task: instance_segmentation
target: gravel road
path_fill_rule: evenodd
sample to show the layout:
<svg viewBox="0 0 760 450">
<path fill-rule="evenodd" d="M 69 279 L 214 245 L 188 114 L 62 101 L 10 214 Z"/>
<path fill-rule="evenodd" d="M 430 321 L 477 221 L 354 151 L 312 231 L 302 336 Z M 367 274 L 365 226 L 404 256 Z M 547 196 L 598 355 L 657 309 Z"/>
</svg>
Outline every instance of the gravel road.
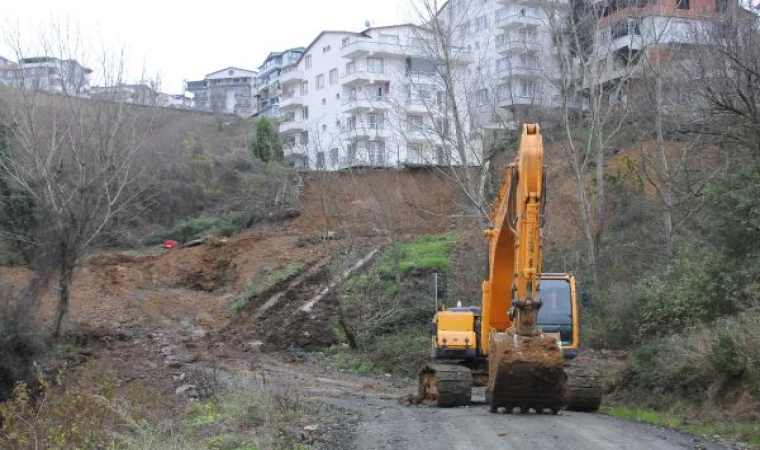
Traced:
<svg viewBox="0 0 760 450">
<path fill-rule="evenodd" d="M 489 413 L 482 390 L 474 389 L 473 403 L 470 407 L 448 409 L 403 405 L 397 400 L 415 391 L 416 386 L 404 381 L 356 376 L 330 369 L 319 364 L 283 363 L 273 358 L 264 358 L 260 366 L 266 373 L 266 378 L 278 385 L 296 389 L 304 396 L 338 408 L 345 413 L 346 421 L 317 448 L 328 450 L 536 450 L 547 449 L 580 450 L 622 449 L 631 450 L 664 450 L 687 449 L 722 450 L 745 448 L 733 444 L 684 434 L 646 424 L 619 419 L 601 414 L 591 414 L 563 411 L 557 416 L 550 415 Z"/>
</svg>

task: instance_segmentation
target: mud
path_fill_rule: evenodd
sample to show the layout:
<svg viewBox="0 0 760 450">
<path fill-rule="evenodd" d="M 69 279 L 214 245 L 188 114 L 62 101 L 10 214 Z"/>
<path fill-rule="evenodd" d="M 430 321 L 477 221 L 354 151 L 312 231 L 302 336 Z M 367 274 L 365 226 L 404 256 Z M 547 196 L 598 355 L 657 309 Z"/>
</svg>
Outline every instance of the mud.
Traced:
<svg viewBox="0 0 760 450">
<path fill-rule="evenodd" d="M 513 335 L 506 335 L 503 339 L 491 337 L 489 348 L 489 379 L 487 389 L 489 402 L 492 408 L 504 407 L 510 410 L 515 407 L 520 408 L 525 412 L 530 408 L 540 413 L 544 408 L 556 412 L 567 404 L 569 397 L 568 383 L 564 368 L 564 361 L 561 350 L 554 337 L 541 335 L 534 337 L 519 337 L 515 340 Z"/>
</svg>

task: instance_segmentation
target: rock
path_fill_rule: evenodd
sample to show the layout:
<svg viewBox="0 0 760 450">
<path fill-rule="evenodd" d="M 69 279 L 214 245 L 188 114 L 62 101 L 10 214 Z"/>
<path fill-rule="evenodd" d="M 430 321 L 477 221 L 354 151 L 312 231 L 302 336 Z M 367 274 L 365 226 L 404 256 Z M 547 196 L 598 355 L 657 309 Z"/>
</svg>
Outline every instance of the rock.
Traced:
<svg viewBox="0 0 760 450">
<path fill-rule="evenodd" d="M 199 393 L 196 386 L 188 384 L 186 384 L 176 388 L 175 392 L 178 396 L 183 394 L 191 398 L 199 398 Z"/>
<path fill-rule="evenodd" d="M 249 342 L 245 344 L 245 351 L 248 351 L 256 353 L 260 353 L 265 342 L 258 340 L 256 341 Z"/>
<path fill-rule="evenodd" d="M 186 374 L 183 372 L 178 375 L 176 375 L 172 377 L 174 381 L 184 381 L 186 377 Z"/>
<path fill-rule="evenodd" d="M 312 432 L 317 430 L 318 429 L 318 425 L 314 424 L 310 425 L 307 425 L 303 427 L 304 431 Z"/>
<path fill-rule="evenodd" d="M 169 360 L 165 362 L 166 367 L 173 369 L 178 369 L 182 366 L 182 362 L 178 360 Z"/>
</svg>

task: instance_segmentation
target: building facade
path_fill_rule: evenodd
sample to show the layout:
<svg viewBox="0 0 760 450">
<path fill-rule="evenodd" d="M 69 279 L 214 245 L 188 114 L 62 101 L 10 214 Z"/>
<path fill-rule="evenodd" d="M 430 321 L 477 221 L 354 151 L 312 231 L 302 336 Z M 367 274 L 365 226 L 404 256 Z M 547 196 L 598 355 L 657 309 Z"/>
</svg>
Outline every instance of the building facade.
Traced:
<svg viewBox="0 0 760 450">
<path fill-rule="evenodd" d="M 460 164 L 460 154 L 452 151 L 450 139 L 451 126 L 447 118 L 447 100 L 441 80 L 419 41 L 425 30 L 412 25 L 370 28 L 360 33 L 341 31 L 323 31 L 306 49 L 297 63 L 281 74 L 282 98 L 279 107 L 282 117 L 280 132 L 286 148 L 286 156 L 303 169 L 336 170 L 352 167 L 396 167 L 414 165 L 437 165 Z M 479 164 L 478 155 L 468 155 L 466 164 Z"/>
<path fill-rule="evenodd" d="M 91 88 L 91 98 L 95 99 L 146 106 L 156 106 L 159 93 L 147 84 L 120 84 L 115 86 L 96 86 Z"/>
<path fill-rule="evenodd" d="M 257 73 L 254 71 L 233 67 L 228 68 L 207 74 L 203 80 L 185 82 L 185 90 L 193 94 L 193 101 L 195 109 L 213 113 L 223 113 L 244 116 L 252 116 L 256 111 L 254 92 Z"/>
<path fill-rule="evenodd" d="M 595 4 L 599 17 L 598 27 L 595 38 L 598 53 L 602 59 L 602 67 L 597 81 L 600 85 L 632 80 L 646 76 L 646 67 L 659 67 L 672 60 L 687 56 L 686 52 L 681 52 L 700 41 L 700 34 L 719 21 L 735 17 L 738 11 L 738 2 L 729 0 L 643 0 L 636 2 L 623 2 L 619 0 L 599 0 Z"/>
<path fill-rule="evenodd" d="M 514 119 L 516 111 L 534 108 L 551 108 L 560 106 L 559 94 L 554 82 L 558 75 L 558 61 L 552 37 L 553 29 L 559 25 L 568 9 L 568 0 L 450 0 L 444 4 L 436 17 L 443 34 L 449 36 L 450 41 L 472 53 L 473 59 L 467 70 L 467 76 L 471 82 L 476 109 L 474 113 L 476 126 L 502 125 L 509 124 Z"/>
<path fill-rule="evenodd" d="M 51 57 L 22 58 L 18 63 L 14 63 L 4 58 L 5 63 L 0 65 L 0 79 L 4 84 L 42 91 L 53 94 L 86 97 L 90 97 L 90 79 L 92 70 L 83 66 L 75 60 L 63 60 Z"/>
<path fill-rule="evenodd" d="M 296 64 L 303 53 L 304 47 L 298 47 L 279 52 L 273 52 L 268 55 L 264 62 L 258 69 L 258 73 L 256 85 L 256 90 L 254 96 L 256 100 L 256 115 L 265 116 L 275 118 L 280 118 L 279 104 L 281 99 L 282 89 L 280 78 L 281 73 Z"/>
</svg>

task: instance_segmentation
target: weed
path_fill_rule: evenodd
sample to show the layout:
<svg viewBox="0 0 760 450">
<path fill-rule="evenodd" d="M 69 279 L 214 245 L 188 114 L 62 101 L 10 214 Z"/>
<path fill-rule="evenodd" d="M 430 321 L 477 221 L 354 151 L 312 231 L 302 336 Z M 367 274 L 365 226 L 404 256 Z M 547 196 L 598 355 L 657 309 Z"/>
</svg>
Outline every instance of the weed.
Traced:
<svg viewBox="0 0 760 450">
<path fill-rule="evenodd" d="M 760 448 L 760 424 L 753 422 L 713 422 L 691 423 L 680 414 L 668 414 L 645 408 L 631 408 L 619 406 L 602 406 L 602 412 L 620 418 L 642 422 L 677 430 L 693 434 L 704 435 L 712 437 L 716 436 L 748 443 L 754 448 Z"/>
<path fill-rule="evenodd" d="M 229 309 L 232 314 L 236 315 L 243 311 L 250 301 L 279 284 L 288 281 L 302 271 L 305 265 L 302 263 L 291 263 L 291 264 L 266 274 L 263 280 L 255 283 L 247 283 L 244 287 L 244 291 L 242 297 L 237 299 L 230 305 Z"/>
</svg>

